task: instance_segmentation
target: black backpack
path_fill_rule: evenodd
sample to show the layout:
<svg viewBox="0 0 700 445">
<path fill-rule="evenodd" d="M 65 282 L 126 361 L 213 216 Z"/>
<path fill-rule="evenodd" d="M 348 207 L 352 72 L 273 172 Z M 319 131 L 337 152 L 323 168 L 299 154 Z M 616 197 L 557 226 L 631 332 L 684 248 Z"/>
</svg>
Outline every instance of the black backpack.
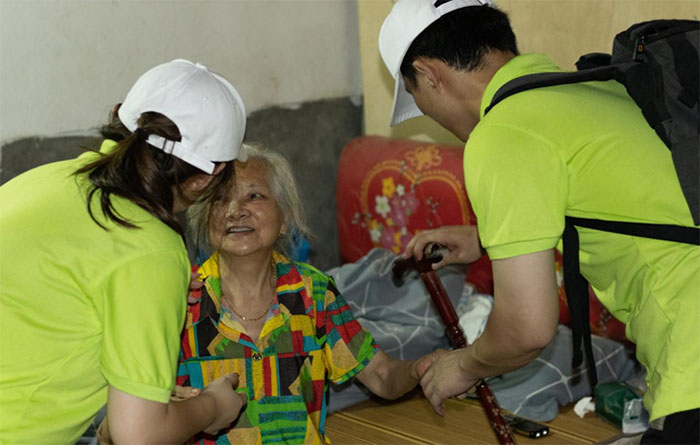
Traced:
<svg viewBox="0 0 700 445">
<path fill-rule="evenodd" d="M 579 71 L 531 74 L 515 79 L 502 86 L 496 93 L 485 113 L 506 97 L 529 89 L 580 82 L 616 80 L 624 85 L 628 93 L 641 109 L 646 120 L 670 150 L 678 178 L 695 225 L 700 224 L 700 22 L 692 20 L 656 20 L 637 24 L 615 36 L 612 55 L 594 53 L 582 56 L 576 64 Z M 700 229 L 681 226 L 610 221 L 571 217 L 567 216 L 563 237 L 564 259 L 564 280 L 571 319 L 574 347 L 573 367 L 578 367 L 582 362 L 581 344 L 583 340 L 592 388 L 597 384 L 597 374 L 591 344 L 589 318 L 588 283 L 579 271 L 579 244 L 576 226 L 636 236 L 700 245 Z"/>
</svg>

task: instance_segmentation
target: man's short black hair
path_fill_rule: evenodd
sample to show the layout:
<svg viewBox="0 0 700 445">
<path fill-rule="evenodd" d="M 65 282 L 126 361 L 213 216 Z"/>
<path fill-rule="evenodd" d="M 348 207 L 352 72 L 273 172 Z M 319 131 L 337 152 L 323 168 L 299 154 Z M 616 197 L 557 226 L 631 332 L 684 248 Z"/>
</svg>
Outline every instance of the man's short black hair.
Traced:
<svg viewBox="0 0 700 445">
<path fill-rule="evenodd" d="M 498 9 L 488 6 L 476 6 L 457 9 L 443 16 L 434 22 L 419 34 L 409 48 L 401 64 L 401 73 L 414 84 L 416 80 L 416 72 L 412 64 L 415 59 L 422 56 L 441 60 L 453 69 L 471 71 L 483 66 L 485 56 L 488 52 L 496 50 L 509 51 L 516 55 L 518 54 L 516 39 L 506 14 Z"/>
</svg>

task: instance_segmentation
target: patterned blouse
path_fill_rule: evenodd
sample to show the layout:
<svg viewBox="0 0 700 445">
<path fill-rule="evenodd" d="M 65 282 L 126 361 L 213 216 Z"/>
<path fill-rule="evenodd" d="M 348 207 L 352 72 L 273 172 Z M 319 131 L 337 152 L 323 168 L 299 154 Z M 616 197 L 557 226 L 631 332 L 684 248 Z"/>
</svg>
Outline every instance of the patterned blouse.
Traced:
<svg viewBox="0 0 700 445">
<path fill-rule="evenodd" d="M 371 335 L 360 326 L 330 277 L 308 264 L 293 262 L 275 251 L 273 258 L 278 276 L 276 294 L 271 310 L 257 341 L 253 342 L 229 310 L 221 310 L 221 295 L 217 252 L 198 269 L 205 283 L 199 303 L 190 306 L 182 339 L 181 356 L 177 384 L 202 388 L 220 376 L 235 372 L 240 375 L 238 391 L 247 394 L 248 402 L 233 428 L 218 437 L 204 435 L 197 437 L 197 444 L 331 443 L 324 433 L 329 381 L 342 383 L 360 372 L 373 357 L 378 347 Z"/>
</svg>

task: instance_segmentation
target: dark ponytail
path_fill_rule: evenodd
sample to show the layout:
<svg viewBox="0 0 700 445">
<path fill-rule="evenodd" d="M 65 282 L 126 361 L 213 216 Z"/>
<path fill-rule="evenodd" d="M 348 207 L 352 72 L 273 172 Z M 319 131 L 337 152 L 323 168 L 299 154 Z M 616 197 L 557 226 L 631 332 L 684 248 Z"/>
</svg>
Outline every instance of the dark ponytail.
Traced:
<svg viewBox="0 0 700 445">
<path fill-rule="evenodd" d="M 100 155 L 99 159 L 89 163 L 76 171 L 75 175 L 86 174 L 92 186 L 87 195 L 87 209 L 92 219 L 101 227 L 107 229 L 94 216 L 90 203 L 99 189 L 100 208 L 105 216 L 121 226 L 132 228 L 138 227 L 120 215 L 114 207 L 110 197 L 114 194 L 130 200 L 146 210 L 181 235 L 183 231 L 173 211 L 175 198 L 174 189 L 178 193 L 183 182 L 194 175 L 204 173 L 196 167 L 147 143 L 148 135 L 153 134 L 161 136 L 167 140 L 180 141 L 181 135 L 176 125 L 162 114 L 151 112 L 143 113 L 139 119 L 137 130 L 132 133 L 120 122 L 115 111 L 110 123 L 101 129 L 101 133 L 106 138 L 116 141 L 118 145 L 112 152 Z M 217 175 L 210 188 L 231 175 L 230 162 L 221 174 Z"/>
</svg>

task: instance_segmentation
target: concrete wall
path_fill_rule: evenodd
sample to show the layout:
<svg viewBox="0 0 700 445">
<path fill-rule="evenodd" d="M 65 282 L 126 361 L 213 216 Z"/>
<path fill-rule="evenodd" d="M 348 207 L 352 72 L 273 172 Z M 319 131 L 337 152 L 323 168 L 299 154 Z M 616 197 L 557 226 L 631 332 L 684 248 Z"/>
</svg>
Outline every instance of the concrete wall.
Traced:
<svg viewBox="0 0 700 445">
<path fill-rule="evenodd" d="M 240 92 L 249 112 L 270 106 L 361 95 L 357 22 L 357 6 L 355 0 L 138 0 L 0 0 L 0 141 L 5 142 L 21 137 L 81 133 L 102 123 L 113 105 L 121 100 L 138 76 L 153 66 L 177 58 L 186 58 L 204 63 L 230 80 Z"/>
<path fill-rule="evenodd" d="M 495 0 L 498 6 L 509 14 L 521 52 L 540 52 L 548 54 L 563 68 L 573 70 L 575 62 L 581 54 L 592 52 L 611 52 L 613 36 L 634 23 L 659 18 L 674 18 L 697 19 L 700 14 L 700 2 L 696 0 Z M 358 0 L 363 91 L 365 103 L 365 133 L 395 137 L 460 144 L 459 140 L 426 117 L 416 118 L 392 128 L 388 125 L 393 96 L 394 83 L 379 54 L 377 41 L 381 24 L 396 0 Z"/>
<path fill-rule="evenodd" d="M 95 144 L 96 129 L 105 122 L 112 106 L 121 100 L 138 76 L 154 65 L 180 57 L 200 61 L 231 80 L 244 99 L 249 116 L 247 139 L 263 142 L 287 156 L 297 172 L 304 172 L 299 183 L 314 237 L 311 241 L 310 262 L 323 269 L 338 265 L 334 173 L 341 150 L 350 139 L 361 134 L 362 111 L 356 0 L 345 0 L 0 0 L 0 184 L 33 166 L 77 155 L 81 145 Z"/>
</svg>

